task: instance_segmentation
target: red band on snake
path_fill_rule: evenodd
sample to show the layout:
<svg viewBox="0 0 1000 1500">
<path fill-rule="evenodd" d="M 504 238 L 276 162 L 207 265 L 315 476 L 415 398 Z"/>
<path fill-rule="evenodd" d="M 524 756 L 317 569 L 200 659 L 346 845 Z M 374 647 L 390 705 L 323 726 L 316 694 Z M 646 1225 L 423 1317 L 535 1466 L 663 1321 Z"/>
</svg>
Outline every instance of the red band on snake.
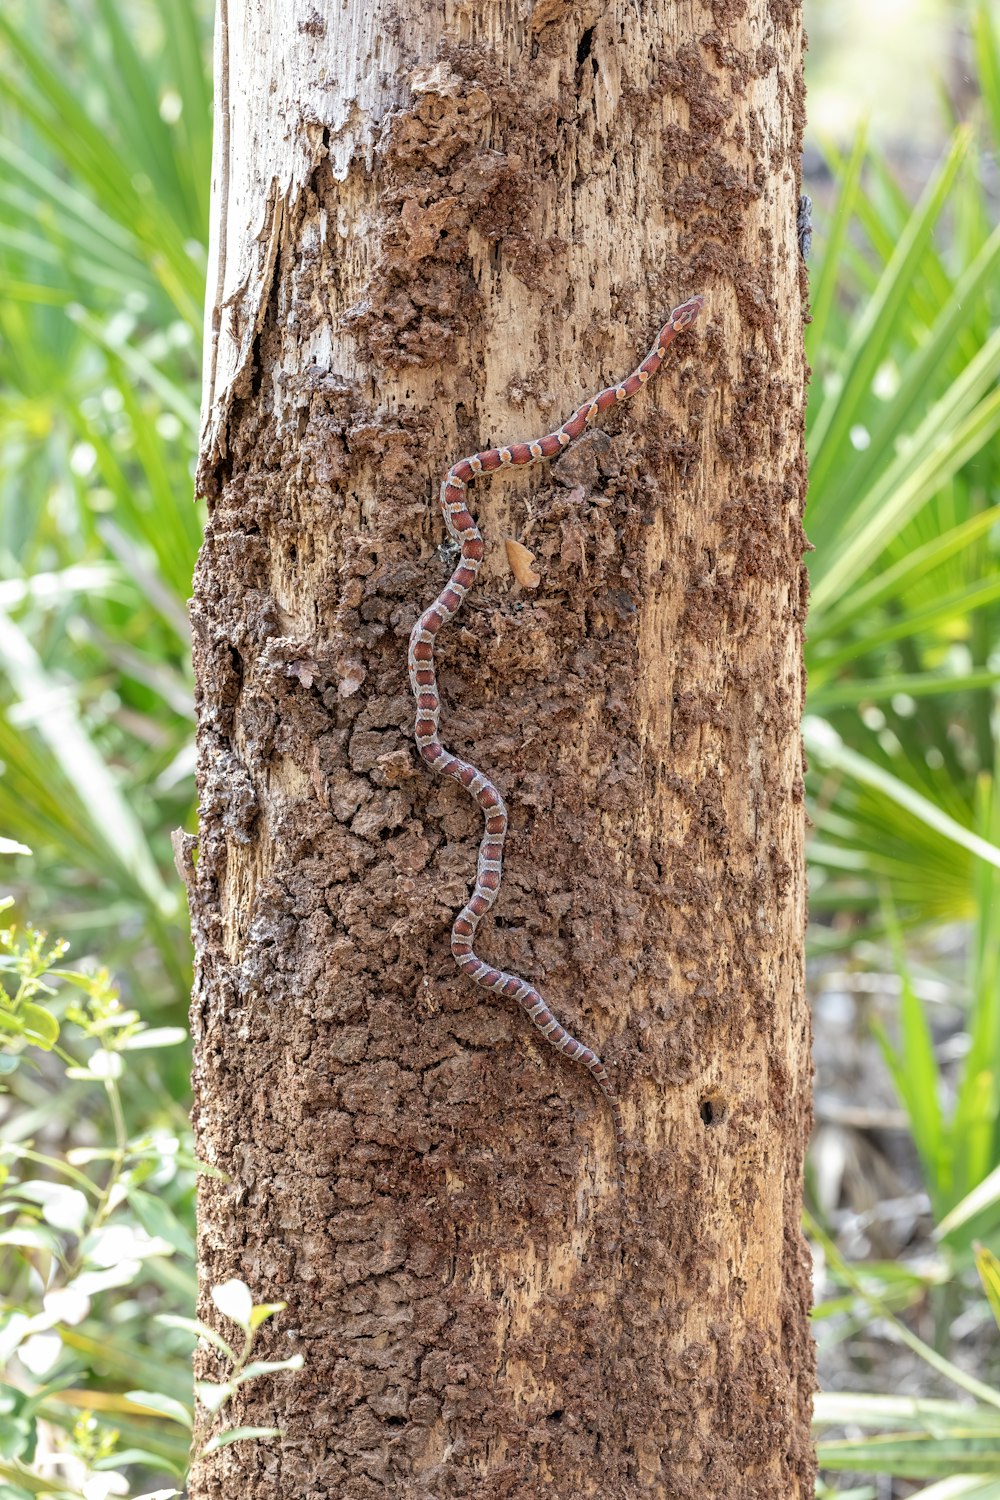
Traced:
<svg viewBox="0 0 1000 1500">
<path fill-rule="evenodd" d="M 500 792 L 482 771 L 448 752 L 438 737 L 441 707 L 434 664 L 434 644 L 437 633 L 455 615 L 475 581 L 484 555 L 484 541 L 465 500 L 466 485 L 476 477 L 510 466 L 526 466 L 552 458 L 564 450 L 602 412 L 632 397 L 657 373 L 674 338 L 692 325 L 704 306 L 702 296 L 695 296 L 672 311 L 645 359 L 621 384 L 606 388 L 584 403 L 557 430 L 535 440 L 492 449 L 461 459 L 450 467 L 441 485 L 440 501 L 447 530 L 460 551 L 459 562 L 445 588 L 417 621 L 410 635 L 408 661 L 411 687 L 416 700 L 415 740 L 423 759 L 437 771 L 462 783 L 484 813 L 485 828 L 479 851 L 476 883 L 470 899 L 452 924 L 451 950 L 460 969 L 478 984 L 517 1002 L 548 1042 L 560 1052 L 587 1069 L 609 1105 L 614 1125 L 618 1178 L 623 1210 L 627 1203 L 624 1156 L 626 1138 L 620 1104 L 602 1058 L 563 1027 L 530 982 L 485 963 L 473 950 L 477 925 L 495 903 L 501 883 L 503 850 L 508 824 L 507 810 Z"/>
</svg>

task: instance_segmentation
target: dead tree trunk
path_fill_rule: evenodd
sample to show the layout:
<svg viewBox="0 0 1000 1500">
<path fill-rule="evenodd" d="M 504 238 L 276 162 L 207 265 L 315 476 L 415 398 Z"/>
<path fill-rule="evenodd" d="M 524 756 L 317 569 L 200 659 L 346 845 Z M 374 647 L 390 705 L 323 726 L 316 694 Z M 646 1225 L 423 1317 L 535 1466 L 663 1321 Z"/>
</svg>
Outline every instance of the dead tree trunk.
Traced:
<svg viewBox="0 0 1000 1500">
<path fill-rule="evenodd" d="M 196 1123 L 201 1154 L 227 1175 L 203 1183 L 200 1216 L 203 1283 L 241 1276 L 259 1299 L 289 1303 L 267 1335 L 274 1358 L 302 1351 L 305 1370 L 248 1386 L 237 1420 L 282 1429 L 281 1439 L 223 1449 L 197 1467 L 195 1500 L 431 1500 L 544 1496 L 804 1500 L 812 1494 L 807 1262 L 799 1232 L 801 1164 L 808 1119 L 808 1023 L 802 983 L 803 825 L 800 745 L 804 366 L 796 215 L 802 110 L 800 10 L 795 1 L 463 0 L 413 8 L 388 0 L 220 0 L 214 229 L 200 486 L 212 505 L 194 601 L 200 728 L 201 833 L 190 885 L 196 945 Z M 478 585 L 437 645 L 445 743 L 493 776 L 511 808 L 504 885 L 481 952 L 536 984 L 562 1022 L 604 1056 L 625 1112 L 631 1226 L 619 1214 L 611 1119 L 584 1071 L 548 1048 L 518 1010 L 456 972 L 447 932 L 473 881 L 482 818 L 461 788 L 432 774 L 415 753 L 405 656 L 409 627 L 449 576 L 436 484 L 459 455 L 551 431 L 590 393 L 632 370 L 672 306 L 698 292 L 707 300 L 697 328 L 676 341 L 658 378 L 554 462 L 469 487 L 488 546 Z M 529 547 L 541 580 L 534 590 L 515 581 L 503 542 Z"/>
</svg>

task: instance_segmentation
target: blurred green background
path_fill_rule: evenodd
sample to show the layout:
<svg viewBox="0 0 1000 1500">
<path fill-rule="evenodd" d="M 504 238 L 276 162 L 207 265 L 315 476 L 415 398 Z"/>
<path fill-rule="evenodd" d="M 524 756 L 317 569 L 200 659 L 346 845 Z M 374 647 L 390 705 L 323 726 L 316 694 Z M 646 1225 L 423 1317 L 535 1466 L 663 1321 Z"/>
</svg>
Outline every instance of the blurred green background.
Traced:
<svg viewBox="0 0 1000 1500">
<path fill-rule="evenodd" d="M 192 500 L 211 143 L 208 5 L 200 0 L 11 0 L 0 15 L 0 820 L 9 926 L 2 934 L 0 1182 L 0 1500 L 48 1493 L 95 1499 L 182 1484 L 191 1419 L 189 1357 L 194 1338 L 193 1186 L 184 1023 L 191 968 L 186 910 L 170 858 L 169 831 L 194 824 L 192 679 L 185 605 L 203 517 Z M 817 1033 L 817 1132 L 807 1171 L 823 1393 L 816 1408 L 825 1483 L 856 1499 L 1000 1497 L 1000 1409 L 995 1340 L 1000 1270 L 989 1249 L 1000 1223 L 1000 798 L 996 791 L 1000 665 L 1000 28 L 988 7 L 899 0 L 807 4 L 810 125 L 803 183 L 813 200 L 809 534 L 814 545 L 809 643 L 810 979 Z M 246 1379 L 261 1287 L 218 1291 L 229 1380 L 200 1394 L 198 1426 Z M 32 934 L 32 926 L 69 940 L 69 956 Z"/>
</svg>

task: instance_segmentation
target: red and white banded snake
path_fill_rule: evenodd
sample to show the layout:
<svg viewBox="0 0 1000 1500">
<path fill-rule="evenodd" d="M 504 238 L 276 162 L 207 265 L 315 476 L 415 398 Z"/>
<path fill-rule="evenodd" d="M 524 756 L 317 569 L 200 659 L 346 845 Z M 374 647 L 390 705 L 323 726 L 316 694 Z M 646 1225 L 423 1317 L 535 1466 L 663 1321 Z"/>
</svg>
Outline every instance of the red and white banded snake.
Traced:
<svg viewBox="0 0 1000 1500">
<path fill-rule="evenodd" d="M 476 801 L 486 818 L 473 893 L 452 925 L 451 948 L 459 968 L 480 985 L 516 1001 L 550 1045 L 588 1070 L 610 1106 L 614 1125 L 618 1176 L 623 1212 L 627 1203 L 624 1161 L 625 1133 L 621 1108 L 604 1063 L 593 1050 L 573 1037 L 558 1021 L 530 982 L 489 965 L 474 953 L 473 943 L 479 922 L 495 903 L 501 883 L 503 849 L 509 821 L 502 795 L 484 773 L 446 750 L 438 737 L 441 708 L 434 663 L 434 641 L 439 629 L 454 617 L 476 579 L 484 554 L 484 541 L 465 500 L 466 485 L 476 477 L 510 466 L 527 466 L 556 456 L 578 437 L 598 414 L 632 397 L 658 371 L 675 336 L 691 326 L 705 305 L 699 294 L 673 309 L 646 358 L 621 384 L 604 389 L 582 405 L 557 430 L 537 440 L 491 449 L 457 461 L 448 471 L 441 485 L 440 501 L 447 530 L 460 550 L 459 562 L 445 588 L 419 618 L 410 633 L 408 657 L 410 684 L 416 700 L 415 740 L 423 759 L 438 771 L 460 782 Z"/>
</svg>

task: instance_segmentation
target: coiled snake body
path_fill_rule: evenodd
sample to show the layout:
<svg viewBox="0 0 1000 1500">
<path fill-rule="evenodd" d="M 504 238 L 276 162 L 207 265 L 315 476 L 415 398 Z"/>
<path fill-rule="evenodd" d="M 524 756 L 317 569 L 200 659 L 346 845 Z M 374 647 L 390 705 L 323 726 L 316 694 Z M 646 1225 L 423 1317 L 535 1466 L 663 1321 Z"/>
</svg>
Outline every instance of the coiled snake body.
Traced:
<svg viewBox="0 0 1000 1500">
<path fill-rule="evenodd" d="M 479 851 L 476 882 L 472 895 L 452 924 L 451 949 L 459 968 L 477 983 L 518 1003 L 549 1044 L 588 1070 L 610 1106 L 615 1132 L 618 1177 L 623 1209 L 627 1201 L 624 1164 L 625 1131 L 620 1105 L 602 1058 L 563 1027 L 529 981 L 491 966 L 476 955 L 473 945 L 478 924 L 496 902 L 501 882 L 503 849 L 509 822 L 501 793 L 482 771 L 444 749 L 439 736 L 441 706 L 434 664 L 434 643 L 437 633 L 456 614 L 475 581 L 484 555 L 484 541 L 465 500 L 466 485 L 478 476 L 510 466 L 527 466 L 554 457 L 575 440 L 598 414 L 634 395 L 656 374 L 674 337 L 692 325 L 703 308 L 703 298 L 696 295 L 673 310 L 643 362 L 619 385 L 606 388 L 579 407 L 556 431 L 533 441 L 489 449 L 453 463 L 441 484 L 440 501 L 448 532 L 460 550 L 460 560 L 445 588 L 415 623 L 409 639 L 408 665 L 411 687 L 416 700 L 415 740 L 423 759 L 437 771 L 462 783 L 484 813 L 485 829 Z"/>
</svg>

